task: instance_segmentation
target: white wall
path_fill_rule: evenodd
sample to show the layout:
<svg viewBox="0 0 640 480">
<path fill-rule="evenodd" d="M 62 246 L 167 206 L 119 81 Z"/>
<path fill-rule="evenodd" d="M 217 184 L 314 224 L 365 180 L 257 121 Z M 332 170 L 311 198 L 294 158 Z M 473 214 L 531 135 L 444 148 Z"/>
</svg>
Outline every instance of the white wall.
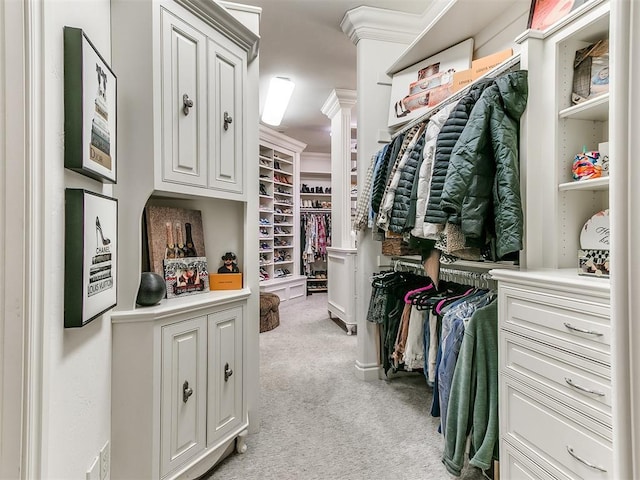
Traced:
<svg viewBox="0 0 640 480">
<path fill-rule="evenodd" d="M 110 438 L 111 325 L 108 315 L 96 319 L 81 329 L 64 329 L 64 304 L 62 292 L 64 269 L 64 196 L 66 187 L 79 187 L 109 195 L 113 188 L 64 169 L 63 45 L 63 26 L 81 27 L 105 59 L 110 63 L 110 0 L 51 0 L 43 3 L 44 15 L 43 57 L 44 61 L 44 112 L 45 216 L 45 238 L 44 283 L 49 286 L 44 296 L 43 401 L 42 469 L 40 479 L 78 479 L 83 478 L 100 449 Z"/>
</svg>

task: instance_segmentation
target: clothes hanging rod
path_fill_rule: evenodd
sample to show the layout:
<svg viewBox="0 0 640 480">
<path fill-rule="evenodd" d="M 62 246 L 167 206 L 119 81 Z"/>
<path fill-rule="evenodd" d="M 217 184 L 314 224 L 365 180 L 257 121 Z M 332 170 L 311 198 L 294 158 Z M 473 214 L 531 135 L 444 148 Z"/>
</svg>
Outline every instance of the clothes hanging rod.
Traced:
<svg viewBox="0 0 640 480">
<path fill-rule="evenodd" d="M 462 97 L 466 95 L 475 84 L 487 78 L 495 77 L 507 72 L 520 63 L 520 54 L 518 53 L 509 58 L 481 77 L 433 107 L 423 114 L 406 124 L 399 130 L 391 135 L 391 139 L 395 138 L 399 135 L 408 131 L 416 125 L 426 121 L 433 115 L 452 102 L 460 100 Z"/>
</svg>

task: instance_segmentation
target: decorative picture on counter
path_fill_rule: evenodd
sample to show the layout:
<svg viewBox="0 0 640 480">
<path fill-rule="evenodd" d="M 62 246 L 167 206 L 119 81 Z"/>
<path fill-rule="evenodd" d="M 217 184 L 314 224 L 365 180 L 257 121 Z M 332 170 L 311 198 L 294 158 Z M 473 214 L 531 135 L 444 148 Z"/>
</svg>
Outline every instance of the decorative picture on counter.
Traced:
<svg viewBox="0 0 640 480">
<path fill-rule="evenodd" d="M 145 214 L 150 270 L 164 277 L 163 260 L 168 259 L 202 257 L 206 257 L 201 212 L 197 210 L 152 205 L 148 205 L 145 209 Z"/>
<path fill-rule="evenodd" d="M 116 106 L 117 100 L 116 76 L 81 29 L 70 27 L 64 27 L 64 82 L 65 128 L 65 167 L 101 181 L 116 183 L 117 163 Z"/>
<path fill-rule="evenodd" d="M 164 260 L 164 275 L 166 286 L 168 299 L 178 297 L 186 296 L 209 291 L 209 275 L 207 267 L 207 261 L 205 257 L 186 257 L 184 258 L 176 258 Z"/>
<path fill-rule="evenodd" d="M 80 189 L 67 189 L 65 204 L 65 250 L 64 319 L 65 327 L 81 327 L 115 306 L 117 302 L 116 297 L 117 286 L 116 282 L 117 254 L 117 200 L 106 196 Z"/>
<path fill-rule="evenodd" d="M 223 265 L 219 267 L 217 273 L 223 274 L 230 273 L 241 273 L 237 265 L 237 258 L 234 252 L 226 252 L 221 258 L 223 262 Z"/>
</svg>

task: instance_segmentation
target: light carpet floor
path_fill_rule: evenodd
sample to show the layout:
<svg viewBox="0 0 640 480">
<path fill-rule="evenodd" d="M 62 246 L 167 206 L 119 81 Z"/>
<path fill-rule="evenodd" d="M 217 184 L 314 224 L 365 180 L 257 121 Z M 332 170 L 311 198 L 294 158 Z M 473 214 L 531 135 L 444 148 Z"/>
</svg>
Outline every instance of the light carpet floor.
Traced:
<svg viewBox="0 0 640 480">
<path fill-rule="evenodd" d="M 348 336 L 342 328 L 328 317 L 326 294 L 314 294 L 304 299 L 282 303 L 280 309 L 280 327 L 260 334 L 261 432 L 247 436 L 248 451 L 244 454 L 233 453 L 204 478 L 219 480 L 243 479 L 318 480 L 394 480 L 453 479 L 441 462 L 443 438 L 437 431 L 439 419 L 429 416 L 432 393 L 421 374 L 406 374 L 387 380 L 365 382 L 356 378 L 355 365 L 357 336 Z M 469 466 L 464 470 L 461 478 L 467 480 L 483 479 L 481 471 Z"/>
</svg>

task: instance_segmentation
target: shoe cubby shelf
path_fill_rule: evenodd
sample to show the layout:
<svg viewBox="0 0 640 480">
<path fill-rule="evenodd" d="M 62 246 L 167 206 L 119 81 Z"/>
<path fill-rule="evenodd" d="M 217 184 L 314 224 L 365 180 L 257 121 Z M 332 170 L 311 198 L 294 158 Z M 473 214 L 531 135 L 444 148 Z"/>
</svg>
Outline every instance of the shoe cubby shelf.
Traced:
<svg viewBox="0 0 640 480">
<path fill-rule="evenodd" d="M 259 273 L 261 291 L 276 293 L 283 300 L 303 295 L 306 288 L 306 278 L 299 274 L 299 266 L 296 260 L 299 256 L 299 246 L 298 233 L 299 229 L 297 193 L 300 189 L 298 182 L 298 169 L 300 153 L 304 148 L 298 141 L 265 127 L 261 126 L 258 161 L 259 165 L 259 232 L 258 239 L 260 259 Z M 291 293 L 299 290 L 299 294 Z"/>
</svg>

